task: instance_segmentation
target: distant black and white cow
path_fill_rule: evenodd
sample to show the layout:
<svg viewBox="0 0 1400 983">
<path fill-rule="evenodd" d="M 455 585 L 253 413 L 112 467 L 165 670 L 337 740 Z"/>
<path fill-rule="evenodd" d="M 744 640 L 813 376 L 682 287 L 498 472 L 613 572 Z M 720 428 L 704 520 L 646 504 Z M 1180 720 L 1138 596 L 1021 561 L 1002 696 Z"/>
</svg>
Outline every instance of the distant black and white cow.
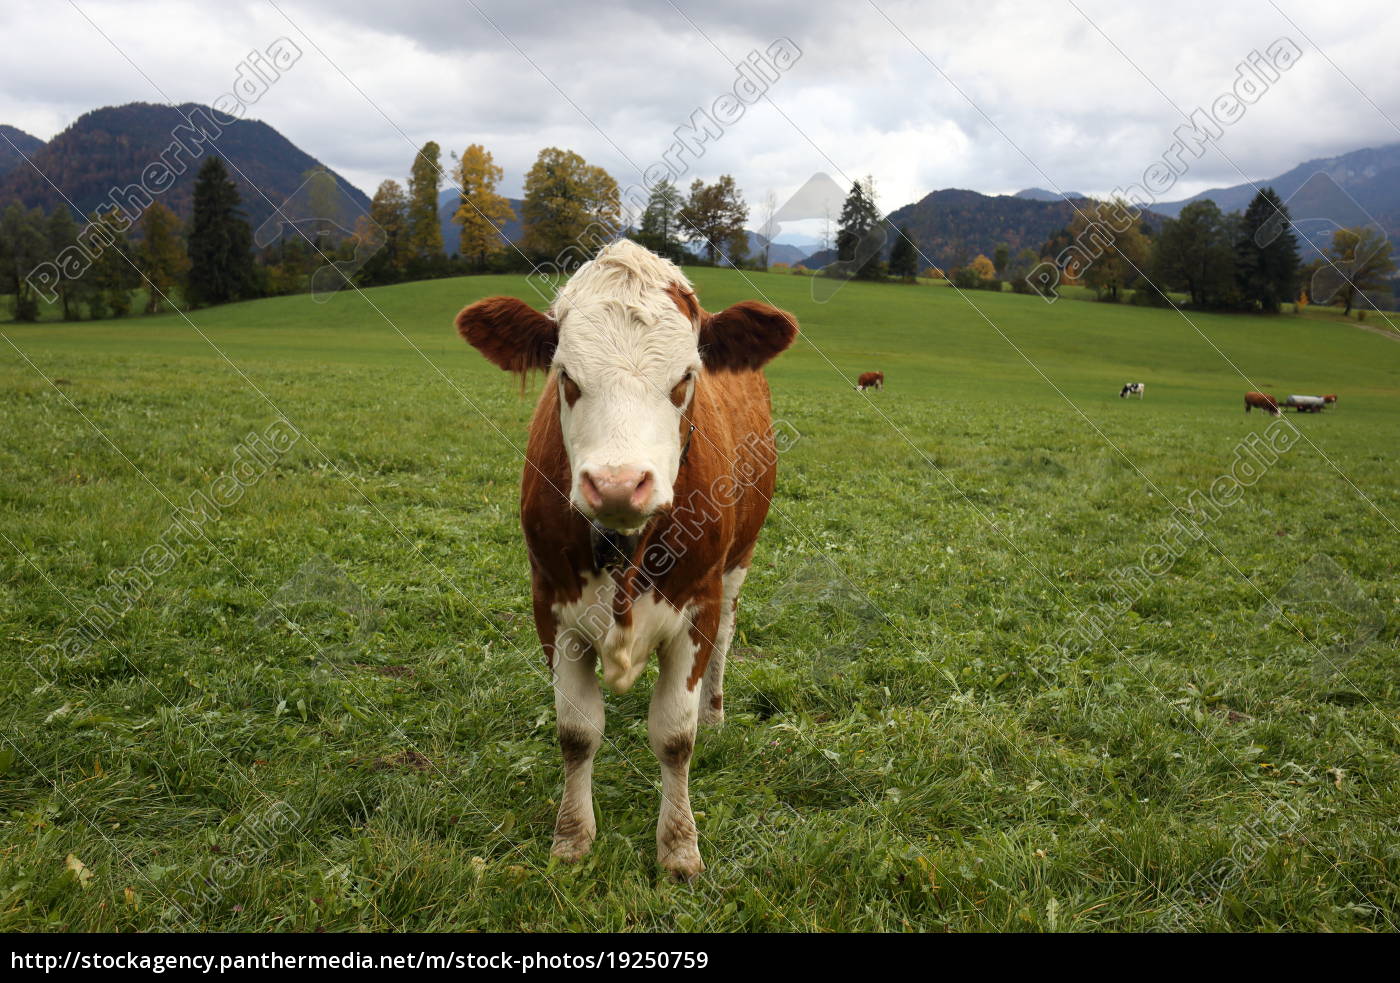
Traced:
<svg viewBox="0 0 1400 983">
<path fill-rule="evenodd" d="M 1145 392 L 1145 383 L 1137 382 L 1124 384 L 1120 392 L 1120 398 L 1125 398 L 1131 395 L 1137 395 L 1143 399 Z"/>
</svg>

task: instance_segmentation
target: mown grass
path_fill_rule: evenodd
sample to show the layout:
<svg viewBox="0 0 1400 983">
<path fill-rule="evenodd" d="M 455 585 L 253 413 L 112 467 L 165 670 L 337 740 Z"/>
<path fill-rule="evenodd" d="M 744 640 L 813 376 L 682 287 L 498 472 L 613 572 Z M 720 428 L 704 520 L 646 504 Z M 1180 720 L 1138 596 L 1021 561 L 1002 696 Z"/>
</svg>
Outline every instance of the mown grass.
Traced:
<svg viewBox="0 0 1400 983">
<path fill-rule="evenodd" d="M 759 293 L 799 314 L 805 337 L 770 369 L 777 415 L 802 434 L 780 463 L 779 490 L 745 594 L 723 729 L 700 735 L 691 783 L 709 871 L 693 885 L 669 884 L 654 865 L 655 763 L 645 741 L 646 685 L 609 703 L 608 737 L 596 768 L 600 839 L 584 864 L 564 868 L 547 857 L 560 773 L 548 683 L 534 637 L 516 509 L 521 440 L 533 401 L 456 339 L 449 319 L 463 303 L 498 291 L 533 296 L 519 277 L 457 279 L 342 294 L 323 306 L 296 296 L 192 313 L 115 322 L 3 327 L 0 357 L 0 621 L 5 743 L 0 746 L 0 930 L 552 930 L 1192 930 L 1393 930 L 1400 919 L 1400 738 L 1396 668 L 1399 347 L 1391 340 L 1324 317 L 1224 317 L 976 293 L 854 283 L 819 305 L 807 278 L 692 271 L 711 309 Z M 1287 417 L 1305 435 L 1083 651 L 1052 645 L 1079 612 L 1111 599 L 1116 571 L 1171 531 L 1173 509 L 1230 468 L 1239 441 L 1270 423 L 1240 405 L 1247 388 L 1342 395 L 1326 415 Z M 92 645 L 62 660 L 41 652 L 169 527 L 174 511 L 229 470 L 238 442 L 284 414 L 304 435 L 241 500 L 224 510 Z M 888 388 L 858 396 L 841 377 L 882 368 Z M 1123 381 L 1146 381 L 1146 400 L 1119 400 Z"/>
</svg>

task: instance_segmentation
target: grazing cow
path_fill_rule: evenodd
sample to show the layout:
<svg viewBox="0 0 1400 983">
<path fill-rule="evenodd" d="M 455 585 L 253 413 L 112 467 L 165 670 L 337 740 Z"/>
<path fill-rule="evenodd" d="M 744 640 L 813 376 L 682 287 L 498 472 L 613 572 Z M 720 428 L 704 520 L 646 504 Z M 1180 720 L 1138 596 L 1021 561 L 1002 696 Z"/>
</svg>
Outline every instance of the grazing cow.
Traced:
<svg viewBox="0 0 1400 983">
<path fill-rule="evenodd" d="M 1134 383 L 1128 383 L 1123 386 L 1120 392 L 1120 398 L 1125 398 L 1130 395 L 1134 394 L 1138 395 L 1140 399 L 1144 397 L 1145 391 L 1145 383 L 1136 382 Z"/>
<path fill-rule="evenodd" d="M 857 391 L 863 391 L 871 387 L 882 390 L 884 378 L 883 372 L 863 372 L 858 378 Z"/>
<path fill-rule="evenodd" d="M 1252 408 L 1260 408 L 1275 416 L 1281 415 L 1277 400 L 1272 395 L 1252 391 L 1246 393 L 1244 397 L 1244 406 L 1246 413 L 1251 412 Z"/>
<path fill-rule="evenodd" d="M 521 517 L 530 561 L 535 627 L 552 672 L 564 781 L 551 852 L 567 862 L 586 855 L 596 834 L 591 769 L 603 736 L 604 706 L 594 665 L 601 660 L 603 680 L 615 692 L 626 692 L 642 673 L 652 652 L 659 651 L 659 674 L 651 699 L 647 731 L 662 772 L 662 799 L 657 830 L 658 862 L 682 880 L 704 870 L 687 788 L 697 721 L 715 725 L 723 719 L 723 664 L 734 630 L 737 602 L 775 486 L 776 464 L 769 391 L 761 366 L 788 347 L 799 329 L 791 314 L 748 300 L 714 314 L 704 311 L 679 267 L 625 239 L 607 246 L 564 284 L 547 315 L 511 297 L 494 297 L 466 307 L 456 318 L 460 334 L 495 364 L 514 373 L 549 372 L 531 422 L 521 494 Z"/>
<path fill-rule="evenodd" d="M 1323 396 L 1324 404 L 1330 405 L 1336 403 L 1338 398 L 1336 394 L 1327 394 Z"/>
</svg>

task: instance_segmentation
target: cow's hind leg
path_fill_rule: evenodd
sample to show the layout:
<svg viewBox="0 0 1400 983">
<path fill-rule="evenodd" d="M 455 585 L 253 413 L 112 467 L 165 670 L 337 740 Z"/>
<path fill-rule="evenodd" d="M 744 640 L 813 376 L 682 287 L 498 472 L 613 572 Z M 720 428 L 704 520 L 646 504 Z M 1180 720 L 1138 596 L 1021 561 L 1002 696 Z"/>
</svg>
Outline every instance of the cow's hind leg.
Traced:
<svg viewBox="0 0 1400 983">
<path fill-rule="evenodd" d="M 699 715 L 699 723 L 706 726 L 718 726 L 724 719 L 723 703 L 725 663 L 732 642 L 736 624 L 738 595 L 747 573 L 747 567 L 737 567 L 724 575 L 720 617 L 709 661 L 703 679 Z"/>
<path fill-rule="evenodd" d="M 659 675 L 651 701 L 648 724 L 650 743 L 660 765 L 662 777 L 662 798 L 656 835 L 658 862 L 677 879 L 688 880 L 704 870 L 698 846 L 698 835 L 689 799 L 688 782 L 689 767 L 694 747 L 701 691 L 699 667 L 711 649 L 719 620 L 719 600 L 717 596 L 694 613 L 692 630 L 683 631 L 662 648 Z"/>
<path fill-rule="evenodd" d="M 604 721 L 604 706 L 595 670 L 596 653 L 591 646 L 566 632 L 555 647 L 553 661 L 557 731 L 564 764 L 564 789 L 559 806 L 551 854 L 565 861 L 576 861 L 588 852 L 597 832 L 592 797 L 592 774 L 594 758 L 602 740 Z"/>
</svg>

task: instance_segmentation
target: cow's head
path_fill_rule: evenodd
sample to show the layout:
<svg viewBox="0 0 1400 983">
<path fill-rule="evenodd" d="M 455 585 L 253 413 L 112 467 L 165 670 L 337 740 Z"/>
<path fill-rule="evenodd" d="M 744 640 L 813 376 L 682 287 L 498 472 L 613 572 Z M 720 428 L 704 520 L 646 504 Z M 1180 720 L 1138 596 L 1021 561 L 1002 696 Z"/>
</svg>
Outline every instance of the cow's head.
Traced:
<svg viewBox="0 0 1400 983">
<path fill-rule="evenodd" d="M 618 532 L 639 531 L 653 514 L 670 506 L 689 428 L 686 422 L 697 390 L 708 373 L 756 370 L 790 345 L 798 329 L 792 316 L 763 303 L 746 300 L 714 315 L 701 310 L 688 280 L 676 265 L 624 239 L 605 248 L 571 277 L 546 315 L 511 297 L 492 297 L 465 308 L 456 319 L 460 334 L 498 367 L 521 374 L 537 369 L 550 370 L 549 383 L 558 387 L 562 435 L 571 470 L 570 500 L 584 515 Z"/>
</svg>

